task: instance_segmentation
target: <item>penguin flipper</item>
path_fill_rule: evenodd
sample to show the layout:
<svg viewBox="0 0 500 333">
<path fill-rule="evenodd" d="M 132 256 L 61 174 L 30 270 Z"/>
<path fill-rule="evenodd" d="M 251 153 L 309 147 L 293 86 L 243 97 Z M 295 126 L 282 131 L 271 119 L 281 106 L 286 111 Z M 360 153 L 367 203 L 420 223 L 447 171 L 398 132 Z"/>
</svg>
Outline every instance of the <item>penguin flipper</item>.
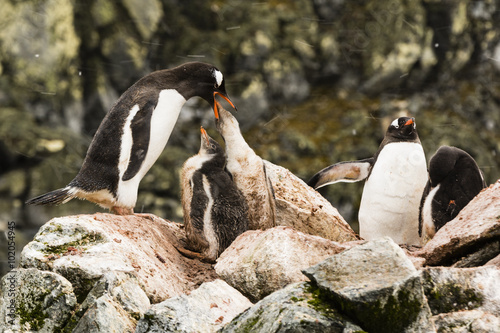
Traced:
<svg viewBox="0 0 500 333">
<path fill-rule="evenodd" d="M 363 160 L 357 161 L 341 162 L 328 166 L 317 173 L 309 180 L 307 184 L 315 189 L 338 182 L 357 182 L 367 178 L 374 162 L 374 158 L 369 158 Z"/>
<path fill-rule="evenodd" d="M 46 193 L 26 201 L 26 204 L 31 205 L 58 205 L 63 204 L 74 198 L 76 196 L 72 192 L 72 188 L 68 186 L 64 188 L 59 189 Z"/>
<path fill-rule="evenodd" d="M 156 106 L 153 102 L 148 102 L 141 108 L 139 112 L 141 116 L 135 116 L 130 125 L 132 133 L 132 143 L 129 162 L 126 170 L 122 177 L 123 181 L 129 180 L 136 176 L 140 169 L 147 155 L 149 145 L 151 132 L 151 122 L 152 114 Z"/>
</svg>

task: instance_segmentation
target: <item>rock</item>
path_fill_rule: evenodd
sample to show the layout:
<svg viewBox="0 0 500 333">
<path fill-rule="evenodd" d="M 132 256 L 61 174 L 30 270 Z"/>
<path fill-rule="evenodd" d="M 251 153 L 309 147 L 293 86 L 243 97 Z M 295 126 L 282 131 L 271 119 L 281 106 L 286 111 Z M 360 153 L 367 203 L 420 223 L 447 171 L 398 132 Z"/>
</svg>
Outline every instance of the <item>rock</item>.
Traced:
<svg viewBox="0 0 500 333">
<path fill-rule="evenodd" d="M 500 325 L 500 319 L 496 316 L 476 310 L 464 311 L 441 314 L 431 318 L 436 328 L 437 332 L 456 333 L 464 333 L 468 332 L 481 333 L 489 333 L 498 332 Z"/>
<path fill-rule="evenodd" d="M 288 170 L 265 160 L 265 165 L 268 176 L 273 186 L 276 200 L 276 225 L 289 226 L 301 232 L 340 242 L 351 241 L 359 239 L 349 225 L 332 205 L 322 196 L 303 181 Z"/>
<path fill-rule="evenodd" d="M 500 270 L 492 266 L 484 266 L 486 267 L 467 268 L 427 267 L 422 272 L 422 277 L 423 285 L 430 309 L 433 314 L 445 313 L 466 310 L 480 310 L 500 317 L 500 290 L 498 286 L 500 285 Z"/>
<path fill-rule="evenodd" d="M 331 257 L 318 264 L 303 271 L 322 291 L 329 293 L 334 303 L 344 313 L 357 322 L 365 330 L 372 332 L 424 332 L 433 331 L 432 325 L 429 321 L 430 311 L 425 299 L 419 275 L 411 262 L 405 255 L 402 249 L 389 238 L 384 238 L 380 240 L 371 241 Z"/>
<path fill-rule="evenodd" d="M 60 331 L 64 326 L 68 320 L 77 303 L 73 289 L 70 282 L 60 275 L 52 272 L 41 271 L 33 268 L 25 269 L 19 268 L 11 271 L 3 277 L 1 285 L 0 312 L 0 327 L 7 331 L 32 331 L 49 332 Z"/>
<path fill-rule="evenodd" d="M 359 332 L 363 330 L 360 327 L 354 324 L 347 318 L 334 309 L 328 301 L 321 298 L 317 288 L 307 283 L 295 283 L 273 293 L 266 297 L 237 317 L 220 331 L 223 332 L 260 332 L 264 333 L 281 332 Z"/>
<path fill-rule="evenodd" d="M 155 332 L 215 332 L 230 321 L 237 315 L 245 310 L 253 304 L 250 301 L 225 282 L 221 280 L 216 280 L 211 282 L 205 283 L 188 295 L 181 295 L 152 306 L 152 307 L 139 322 L 137 326 L 136 333 Z"/>
<path fill-rule="evenodd" d="M 78 327 L 79 331 L 84 332 L 91 329 L 95 326 L 100 327 L 106 327 L 106 331 L 113 331 L 114 327 L 121 324 L 114 321 L 106 321 L 106 317 L 112 312 L 123 322 L 130 323 L 123 326 L 124 330 L 132 325 L 135 329 L 136 320 L 139 320 L 150 307 L 150 302 L 135 274 L 127 272 L 107 272 L 103 276 L 93 287 L 85 299 L 80 305 L 71 318 L 65 330 L 70 332 Z"/>
<path fill-rule="evenodd" d="M 281 226 L 265 230 L 248 231 L 238 237 L 228 249 L 218 258 L 215 270 L 219 276 L 254 302 L 291 283 L 308 280 L 300 271 L 334 254 L 344 251 L 349 246 L 314 236 L 305 234 L 288 227 Z"/>
<path fill-rule="evenodd" d="M 116 332 L 133 333 L 135 330 L 135 322 L 123 309 L 119 304 L 112 299 L 109 295 L 105 294 L 96 300 L 89 308 L 73 330 L 70 332 L 77 333 L 87 333 L 110 332 Z"/>
<path fill-rule="evenodd" d="M 491 265 L 495 266 L 500 269 L 500 254 L 498 255 L 494 258 L 487 262 L 485 265 Z"/>
<path fill-rule="evenodd" d="M 212 281 L 216 276 L 210 265 L 188 259 L 180 255 L 173 245 L 184 239 L 179 225 L 165 221 L 152 215 L 148 218 L 137 216 L 121 216 L 99 213 L 94 215 L 83 215 L 58 218 L 53 219 L 40 228 L 33 241 L 28 244 L 21 253 L 20 267 L 32 267 L 59 273 L 71 282 L 79 303 L 83 302 L 94 285 L 108 272 L 123 272 L 135 275 L 139 283 L 152 303 L 157 303 L 171 297 L 191 291 L 204 281 Z"/>
<path fill-rule="evenodd" d="M 500 236 L 500 217 L 499 213 L 500 209 L 500 181 L 497 182 L 484 190 L 477 196 L 460 212 L 456 218 L 449 222 L 435 234 L 435 235 L 422 249 L 418 254 L 426 259 L 426 265 L 434 266 L 439 265 L 450 265 L 458 261 L 472 253 L 476 253 L 482 248 L 490 246 L 493 247 L 493 251 L 483 251 L 479 253 L 487 256 L 476 255 L 470 262 L 475 266 L 484 264 L 498 255 L 498 251 L 495 251 L 496 245 Z"/>
</svg>

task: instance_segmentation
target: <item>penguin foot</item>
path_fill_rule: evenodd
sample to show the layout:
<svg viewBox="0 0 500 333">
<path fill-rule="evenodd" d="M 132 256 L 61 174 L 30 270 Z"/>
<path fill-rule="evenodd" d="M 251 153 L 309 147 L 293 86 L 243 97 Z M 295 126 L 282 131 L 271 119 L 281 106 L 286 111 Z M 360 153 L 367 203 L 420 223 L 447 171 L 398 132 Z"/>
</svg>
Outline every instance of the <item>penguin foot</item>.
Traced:
<svg viewBox="0 0 500 333">
<path fill-rule="evenodd" d="M 201 253 L 192 251 L 182 247 L 175 245 L 174 246 L 180 254 L 190 259 L 198 259 L 198 260 L 206 263 L 215 264 L 216 260 L 205 256 Z"/>
<path fill-rule="evenodd" d="M 114 206 L 109 210 L 113 213 L 119 215 L 134 215 L 133 208 L 129 208 Z"/>
</svg>

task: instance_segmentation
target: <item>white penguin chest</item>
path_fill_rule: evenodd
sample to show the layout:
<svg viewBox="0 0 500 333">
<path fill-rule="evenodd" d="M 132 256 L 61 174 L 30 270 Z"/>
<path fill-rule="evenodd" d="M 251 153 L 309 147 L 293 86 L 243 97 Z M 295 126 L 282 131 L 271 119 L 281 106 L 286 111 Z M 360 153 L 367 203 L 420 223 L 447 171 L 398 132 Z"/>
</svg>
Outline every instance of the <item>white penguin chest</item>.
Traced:
<svg viewBox="0 0 500 333">
<path fill-rule="evenodd" d="M 126 121 L 121 141 L 121 147 L 119 163 L 119 180 L 117 198 L 120 206 L 134 207 L 137 199 L 137 192 L 140 181 L 155 162 L 165 147 L 177 120 L 183 105 L 186 101 L 183 96 L 174 89 L 167 89 L 160 92 L 158 98 L 158 102 L 152 113 L 149 130 L 150 130 L 148 149 L 145 157 L 136 175 L 129 180 L 123 181 L 122 178 L 129 164 L 133 145 L 133 137 L 131 127 L 131 123 L 139 110 L 139 106 L 135 105 Z"/>
<path fill-rule="evenodd" d="M 418 228 L 418 214 L 421 196 L 427 180 L 427 170 L 424 152 L 422 147 L 419 143 L 400 142 L 387 144 L 380 153 L 368 179 L 365 184 L 362 197 L 359 214 L 360 234 L 364 239 L 372 239 L 389 236 L 396 242 L 410 244 L 419 245 Z"/>
<path fill-rule="evenodd" d="M 423 241 L 425 242 L 429 240 L 434 236 L 435 232 L 435 225 L 432 216 L 432 203 L 436 194 L 440 187 L 440 184 L 439 184 L 429 192 L 425 200 L 424 205 L 422 209 L 422 229 Z"/>
</svg>

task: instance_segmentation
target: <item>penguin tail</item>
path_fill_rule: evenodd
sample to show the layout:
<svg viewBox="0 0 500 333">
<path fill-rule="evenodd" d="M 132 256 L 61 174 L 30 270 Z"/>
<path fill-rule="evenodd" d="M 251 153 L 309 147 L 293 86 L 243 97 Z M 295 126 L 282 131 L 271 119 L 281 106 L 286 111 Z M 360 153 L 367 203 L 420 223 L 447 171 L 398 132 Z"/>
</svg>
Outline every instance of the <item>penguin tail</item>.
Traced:
<svg viewBox="0 0 500 333">
<path fill-rule="evenodd" d="M 75 197 L 74 193 L 74 189 L 68 186 L 64 188 L 59 189 L 46 193 L 26 201 L 26 204 L 31 205 L 58 205 L 63 204 L 67 202 Z"/>
</svg>

